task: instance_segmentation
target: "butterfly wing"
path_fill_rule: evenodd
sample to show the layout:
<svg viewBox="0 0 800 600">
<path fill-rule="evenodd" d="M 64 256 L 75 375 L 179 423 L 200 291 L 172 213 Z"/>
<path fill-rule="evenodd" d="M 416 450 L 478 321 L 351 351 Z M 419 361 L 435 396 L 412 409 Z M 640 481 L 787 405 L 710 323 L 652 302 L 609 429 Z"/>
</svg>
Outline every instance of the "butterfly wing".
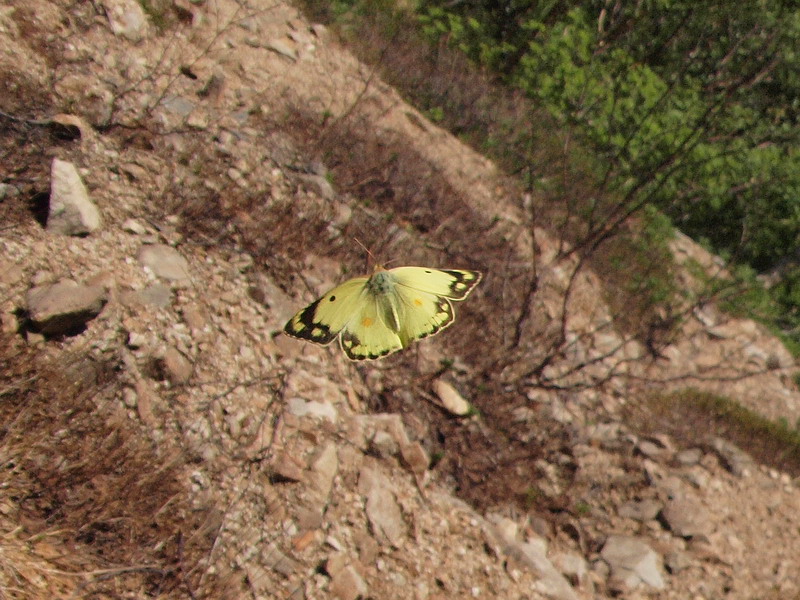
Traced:
<svg viewBox="0 0 800 600">
<path fill-rule="evenodd" d="M 360 310 L 360 305 L 365 300 L 367 277 L 359 277 L 347 281 L 332 289 L 316 301 L 299 312 L 287 322 L 284 328 L 284 332 L 291 336 L 324 345 L 329 343 L 339 335 L 342 330 Z"/>
<path fill-rule="evenodd" d="M 463 300 L 480 280 L 481 274 L 475 271 L 453 270 L 443 270 L 420 267 L 401 267 L 388 271 L 395 283 L 395 298 L 398 305 L 400 327 L 399 336 L 404 347 L 414 340 L 423 338 L 437 333 L 452 323 L 455 317 L 450 300 Z"/>
<path fill-rule="evenodd" d="M 470 292 L 480 280 L 482 275 L 477 271 L 448 269 L 438 269 L 422 267 L 398 267 L 388 271 L 392 276 L 398 285 L 408 288 L 459 301 L 465 299 Z"/>
<path fill-rule="evenodd" d="M 340 342 L 342 349 L 351 360 L 378 359 L 404 347 L 396 325 L 397 313 L 391 313 L 390 301 L 387 294 L 371 292 L 367 290 L 359 307 L 341 333 Z"/>
</svg>

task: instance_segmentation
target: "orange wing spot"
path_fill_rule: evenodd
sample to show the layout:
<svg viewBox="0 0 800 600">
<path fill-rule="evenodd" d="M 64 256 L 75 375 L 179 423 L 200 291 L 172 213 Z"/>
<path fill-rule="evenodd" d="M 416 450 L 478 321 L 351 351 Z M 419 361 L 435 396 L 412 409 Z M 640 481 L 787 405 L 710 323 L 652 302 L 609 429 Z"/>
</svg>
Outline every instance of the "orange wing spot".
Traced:
<svg viewBox="0 0 800 600">
<path fill-rule="evenodd" d="M 369 327 L 373 324 L 374 320 L 368 317 L 364 317 L 362 320 L 361 324 L 365 327 Z"/>
<path fill-rule="evenodd" d="M 421 298 L 415 298 L 413 302 L 418 307 L 423 305 Z"/>
</svg>

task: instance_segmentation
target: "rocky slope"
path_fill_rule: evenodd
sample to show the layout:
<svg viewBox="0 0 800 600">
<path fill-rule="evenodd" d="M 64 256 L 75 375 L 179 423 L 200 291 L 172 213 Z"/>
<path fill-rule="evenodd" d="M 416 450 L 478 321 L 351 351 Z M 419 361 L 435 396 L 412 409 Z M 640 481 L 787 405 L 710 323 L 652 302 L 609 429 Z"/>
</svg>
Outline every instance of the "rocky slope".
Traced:
<svg viewBox="0 0 800 600">
<path fill-rule="evenodd" d="M 0 500 L 0 587 L 8 598 L 80 597 L 103 592 L 111 597 L 240 598 L 753 598 L 798 596 L 800 493 L 790 473 L 758 463 L 720 436 L 689 446 L 662 431 L 644 433 L 632 418 L 650 391 L 691 386 L 724 393 L 771 418 L 800 418 L 800 396 L 791 381 L 793 358 L 752 322 L 730 319 L 710 305 L 689 315 L 682 335 L 654 362 L 642 344 L 615 331 L 596 276 L 559 253 L 555 233 L 532 221 L 513 186 L 485 159 L 430 123 L 340 46 L 323 27 L 307 22 L 294 7 L 278 2 L 177 2 L 146 14 L 133 0 L 78 4 L 36 0 L 11 3 L 0 12 L 0 71 L 9 93 L 2 106 L 4 165 L 0 267 L 4 359 L 4 473 Z M 353 237 L 366 242 L 384 261 L 482 269 L 486 279 L 458 310 L 459 321 L 444 333 L 382 362 L 352 365 L 337 349 L 306 345 L 279 334 L 287 318 L 365 260 Z M 713 270 L 714 259 L 680 237 L 673 252 Z M 447 404 L 442 382 L 480 411 L 466 413 Z M 351 189 L 374 189 L 373 204 L 346 193 Z M 563 332 L 565 341 L 553 357 L 546 352 Z"/>
</svg>

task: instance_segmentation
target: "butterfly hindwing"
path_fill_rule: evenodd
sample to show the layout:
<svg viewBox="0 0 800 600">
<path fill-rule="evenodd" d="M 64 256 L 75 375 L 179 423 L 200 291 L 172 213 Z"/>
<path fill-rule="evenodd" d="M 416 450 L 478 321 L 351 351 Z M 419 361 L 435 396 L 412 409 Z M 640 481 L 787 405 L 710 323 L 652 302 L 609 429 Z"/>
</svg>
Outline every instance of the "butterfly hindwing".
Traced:
<svg viewBox="0 0 800 600">
<path fill-rule="evenodd" d="M 452 323 L 454 319 L 454 312 L 449 300 L 443 297 L 426 292 L 397 285 L 398 296 L 402 302 L 401 317 L 402 324 L 399 335 L 404 347 L 412 341 L 432 335 L 440 331 Z"/>
<path fill-rule="evenodd" d="M 343 330 L 340 339 L 340 345 L 347 356 L 353 360 L 376 359 L 387 355 L 404 347 L 395 325 L 396 319 L 387 315 L 386 299 L 383 295 L 379 296 L 368 293 L 360 308 Z"/>
</svg>

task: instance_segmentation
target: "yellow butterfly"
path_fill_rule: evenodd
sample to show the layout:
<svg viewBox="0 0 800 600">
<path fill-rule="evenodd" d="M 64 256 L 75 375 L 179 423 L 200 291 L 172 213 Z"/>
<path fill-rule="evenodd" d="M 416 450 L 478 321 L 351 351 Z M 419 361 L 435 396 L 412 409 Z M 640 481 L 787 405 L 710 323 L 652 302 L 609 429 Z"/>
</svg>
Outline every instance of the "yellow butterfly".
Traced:
<svg viewBox="0 0 800 600">
<path fill-rule="evenodd" d="M 406 347 L 411 342 L 439 332 L 454 321 L 454 313 L 451 300 L 463 300 L 481 279 L 481 273 L 476 271 L 426 268 L 407 266 L 387 270 L 378 266 L 370 277 L 360 277 L 344 282 L 298 313 L 285 324 L 284 332 L 291 336 L 324 345 L 338 337 L 342 349 L 349 358 L 355 360 L 376 359 Z"/>
</svg>

